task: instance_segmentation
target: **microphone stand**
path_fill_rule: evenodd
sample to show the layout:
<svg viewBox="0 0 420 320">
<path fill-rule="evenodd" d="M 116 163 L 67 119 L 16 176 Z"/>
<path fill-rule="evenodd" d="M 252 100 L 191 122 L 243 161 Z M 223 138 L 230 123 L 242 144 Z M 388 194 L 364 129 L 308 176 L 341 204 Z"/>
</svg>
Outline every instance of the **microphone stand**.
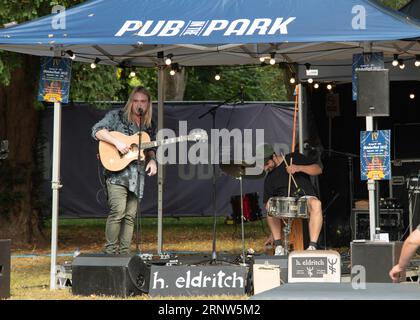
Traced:
<svg viewBox="0 0 420 320">
<path fill-rule="evenodd" d="M 213 189 L 213 235 L 212 252 L 212 256 L 211 263 L 215 263 L 217 259 L 216 246 L 216 226 L 217 222 L 216 207 L 216 168 L 215 163 L 212 163 L 212 167 L 213 175 L 212 179 Z M 230 102 L 237 100 L 237 95 L 229 98 L 208 110 L 208 111 L 200 115 L 197 119 L 200 119 L 209 114 L 212 116 L 212 131 L 216 126 L 216 115 L 217 109 L 224 105 L 228 104 Z M 212 143 L 214 146 L 215 140 L 214 142 L 212 138 Z M 214 151 L 215 148 L 210 148 Z"/>
<path fill-rule="evenodd" d="M 141 146 L 142 140 L 143 118 L 143 113 L 141 110 L 140 115 L 140 119 L 138 137 L 138 146 L 137 169 L 137 198 L 136 221 L 136 254 L 139 255 L 141 254 L 141 251 L 139 247 L 139 239 L 140 241 L 139 233 L 141 236 L 141 212 L 140 208 L 141 200 L 140 194 L 141 174 L 144 171 L 145 159 L 142 162 L 141 157 Z"/>
</svg>

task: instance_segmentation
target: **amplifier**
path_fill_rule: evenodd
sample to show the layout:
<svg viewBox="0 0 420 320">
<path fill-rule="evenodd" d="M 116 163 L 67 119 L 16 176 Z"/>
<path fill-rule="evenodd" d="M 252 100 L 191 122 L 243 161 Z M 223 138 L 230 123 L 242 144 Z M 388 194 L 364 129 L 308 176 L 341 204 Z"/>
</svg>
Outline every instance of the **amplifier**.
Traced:
<svg viewBox="0 0 420 320">
<path fill-rule="evenodd" d="M 288 271 L 288 256 L 273 256 L 262 255 L 253 257 L 252 272 L 252 281 L 253 295 L 279 286 L 282 284 L 287 283 Z"/>
<path fill-rule="evenodd" d="M 380 209 L 379 226 L 382 233 L 388 233 L 390 241 L 396 241 L 401 240 L 404 225 L 403 220 L 403 209 Z M 351 217 L 352 240 L 359 239 L 370 239 L 369 210 L 365 209 L 353 209 Z"/>
<path fill-rule="evenodd" d="M 365 282 L 383 283 L 392 282 L 391 278 L 389 276 L 389 272 L 394 265 L 398 262 L 402 247 L 403 242 L 399 241 L 391 242 L 369 241 L 363 242 L 351 242 L 351 267 L 360 266 L 364 267 L 365 273 Z M 405 273 L 400 276 L 405 279 Z M 352 272 L 352 279 L 355 275 Z"/>
</svg>

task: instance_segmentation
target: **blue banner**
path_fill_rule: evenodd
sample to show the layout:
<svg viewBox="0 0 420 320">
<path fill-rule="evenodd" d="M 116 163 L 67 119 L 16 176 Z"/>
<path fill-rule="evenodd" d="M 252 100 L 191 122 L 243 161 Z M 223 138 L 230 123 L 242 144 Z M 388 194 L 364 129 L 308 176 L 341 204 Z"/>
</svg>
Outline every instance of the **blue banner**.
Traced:
<svg viewBox="0 0 420 320">
<path fill-rule="evenodd" d="M 391 175 L 390 156 L 390 130 L 380 130 L 376 131 L 362 131 L 360 137 L 360 150 L 361 172 L 361 180 L 389 180 Z"/>
<path fill-rule="evenodd" d="M 383 52 L 375 52 L 373 53 L 369 53 L 355 54 L 353 55 L 352 74 L 352 93 L 353 101 L 357 101 L 357 69 L 384 69 L 384 59 Z"/>
<path fill-rule="evenodd" d="M 64 59 L 56 57 L 43 57 L 41 60 L 41 66 L 39 87 L 38 94 L 38 100 L 48 102 L 59 102 L 66 103 L 68 102 L 71 76 L 71 59 Z"/>
</svg>

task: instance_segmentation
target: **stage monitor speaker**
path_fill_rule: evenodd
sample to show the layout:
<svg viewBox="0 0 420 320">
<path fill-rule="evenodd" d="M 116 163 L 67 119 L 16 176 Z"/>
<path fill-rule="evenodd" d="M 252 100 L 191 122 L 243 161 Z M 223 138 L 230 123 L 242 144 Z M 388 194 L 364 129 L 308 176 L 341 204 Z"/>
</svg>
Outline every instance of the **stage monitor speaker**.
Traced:
<svg viewBox="0 0 420 320">
<path fill-rule="evenodd" d="M 150 268 L 138 255 L 117 255 L 95 254 L 83 254 L 78 256 L 73 260 L 72 267 L 72 292 L 76 295 L 108 295 L 124 297 L 147 293 L 149 289 Z"/>
<path fill-rule="evenodd" d="M 365 70 L 357 70 L 357 116 L 389 116 L 389 76 L 387 69 L 381 69 L 377 70 L 373 69 Z"/>
<path fill-rule="evenodd" d="M 0 240 L 0 299 L 6 299 L 10 297 L 10 281 L 11 259 L 11 239 L 5 240 Z"/>
<path fill-rule="evenodd" d="M 351 242 L 351 264 L 352 268 L 358 265 L 363 266 L 366 272 L 366 283 L 391 283 L 392 281 L 389 276 L 389 272 L 394 265 L 398 262 L 402 248 L 403 242 L 399 241 L 391 242 L 367 241 L 363 242 Z M 352 278 L 357 274 L 352 274 Z M 402 278 L 406 277 L 402 274 Z"/>
</svg>

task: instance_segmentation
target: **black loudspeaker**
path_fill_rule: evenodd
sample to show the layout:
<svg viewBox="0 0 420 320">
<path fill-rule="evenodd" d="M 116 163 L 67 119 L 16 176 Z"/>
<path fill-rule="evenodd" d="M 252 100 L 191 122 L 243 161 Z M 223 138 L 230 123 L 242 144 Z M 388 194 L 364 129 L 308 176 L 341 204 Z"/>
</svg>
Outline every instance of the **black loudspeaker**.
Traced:
<svg viewBox="0 0 420 320">
<path fill-rule="evenodd" d="M 365 242 L 351 242 L 351 264 L 352 268 L 356 266 L 364 266 L 366 273 L 366 283 L 393 283 L 389 276 L 389 272 L 394 265 L 398 263 L 403 243 L 400 241 L 391 242 L 367 241 Z M 352 273 L 352 277 L 356 275 Z"/>
<path fill-rule="evenodd" d="M 11 239 L 5 240 L 0 240 L 0 299 L 6 299 L 10 297 L 10 281 L 11 259 Z"/>
<path fill-rule="evenodd" d="M 135 255 L 126 256 L 122 255 L 90 254 L 83 254 L 78 256 L 73 260 L 72 267 L 72 292 L 76 295 L 108 295 L 124 297 L 147 293 L 149 289 L 150 268 L 139 256 Z"/>
<path fill-rule="evenodd" d="M 389 75 L 387 69 L 383 69 L 375 70 L 376 69 L 366 70 L 357 70 L 357 116 L 389 116 Z"/>
</svg>

